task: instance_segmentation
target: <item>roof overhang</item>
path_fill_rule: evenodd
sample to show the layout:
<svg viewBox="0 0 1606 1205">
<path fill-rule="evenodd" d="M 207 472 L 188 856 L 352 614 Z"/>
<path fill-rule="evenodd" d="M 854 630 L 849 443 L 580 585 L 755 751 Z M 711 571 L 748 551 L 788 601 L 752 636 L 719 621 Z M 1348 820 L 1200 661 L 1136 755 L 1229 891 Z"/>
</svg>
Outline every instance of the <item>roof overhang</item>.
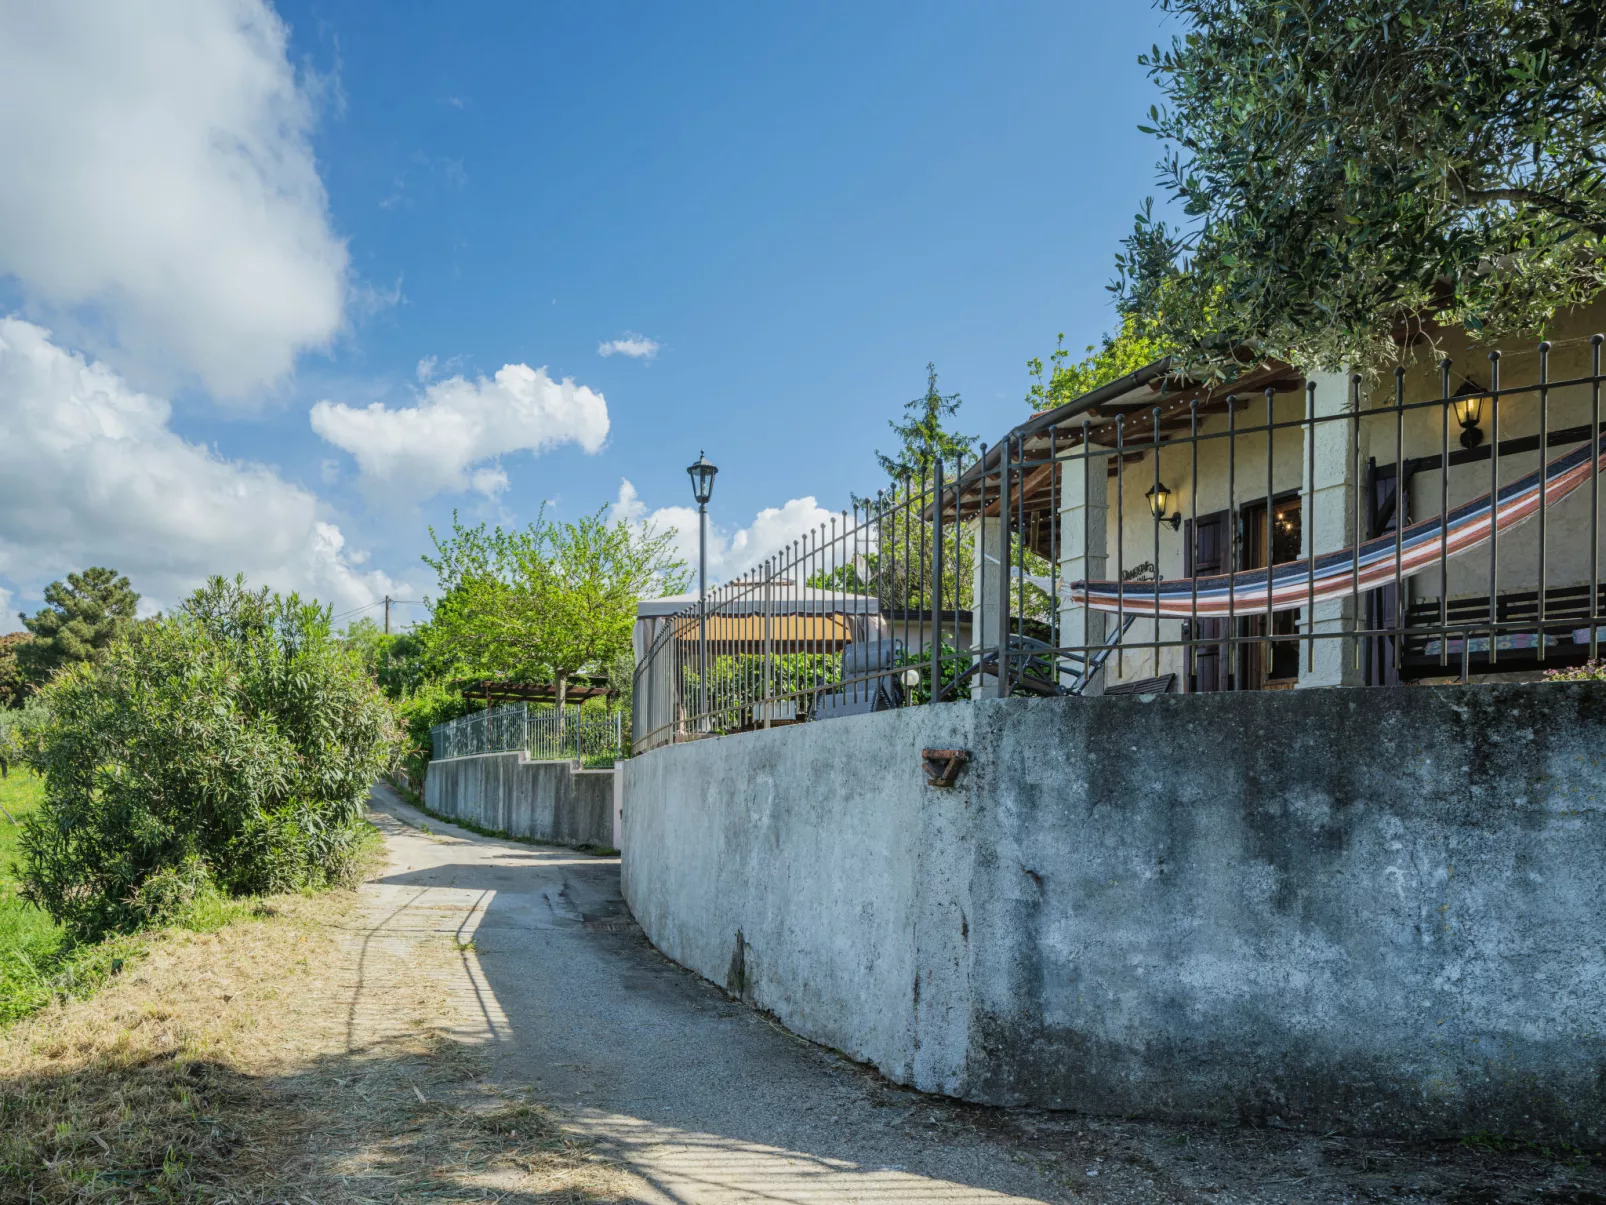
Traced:
<svg viewBox="0 0 1606 1205">
<path fill-rule="evenodd" d="M 1229 382 L 1201 382 L 1177 378 L 1170 370 L 1170 358 L 1162 358 L 1052 409 L 1038 414 L 1010 431 L 961 474 L 956 487 L 944 489 L 943 516 L 952 521 L 958 509 L 965 519 L 1000 514 L 999 465 L 1006 447 L 1012 448 L 1011 465 L 1017 467 L 1010 484 L 1010 514 L 1023 515 L 1033 531 L 1048 526 L 1040 521 L 1055 510 L 1058 460 L 1085 443 L 1109 450 L 1109 474 L 1116 474 L 1118 461 L 1138 461 L 1146 452 L 1182 434 L 1192 434 L 1195 422 L 1208 416 L 1247 406 L 1252 397 L 1293 391 L 1304 387 L 1304 372 L 1276 360 L 1254 364 Z"/>
</svg>

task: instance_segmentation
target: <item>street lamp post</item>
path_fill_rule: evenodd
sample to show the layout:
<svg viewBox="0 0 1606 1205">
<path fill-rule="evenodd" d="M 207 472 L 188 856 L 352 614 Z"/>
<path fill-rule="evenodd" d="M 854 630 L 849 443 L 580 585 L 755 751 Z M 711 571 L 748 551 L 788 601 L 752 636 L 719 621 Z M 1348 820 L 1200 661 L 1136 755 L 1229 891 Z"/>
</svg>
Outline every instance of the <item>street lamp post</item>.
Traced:
<svg viewBox="0 0 1606 1205">
<path fill-rule="evenodd" d="M 708 461 L 705 453 L 700 451 L 699 460 L 687 468 L 692 485 L 694 498 L 698 505 L 699 521 L 699 700 L 703 727 L 708 725 L 708 682 L 706 608 L 706 552 L 707 504 L 710 499 L 717 467 Z"/>
</svg>

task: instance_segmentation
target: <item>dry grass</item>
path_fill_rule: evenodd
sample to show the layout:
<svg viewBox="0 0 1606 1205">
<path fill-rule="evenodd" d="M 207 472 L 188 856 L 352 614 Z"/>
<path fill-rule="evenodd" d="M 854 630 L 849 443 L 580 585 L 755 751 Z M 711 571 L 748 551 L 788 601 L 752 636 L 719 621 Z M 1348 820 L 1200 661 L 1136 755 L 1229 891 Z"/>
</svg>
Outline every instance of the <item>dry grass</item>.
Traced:
<svg viewBox="0 0 1606 1205">
<path fill-rule="evenodd" d="M 622 1176 L 563 1133 L 547 1111 L 481 1084 L 485 1053 L 459 1035 L 429 963 L 438 954 L 443 968 L 462 956 L 445 937 L 377 958 L 369 919 L 354 892 L 275 901 L 268 914 L 209 933 L 171 932 L 149 939 L 148 955 L 93 999 L 62 1002 L 0 1034 L 0 1200 L 39 1202 L 166 1201 L 253 1202 L 441 1201 L 578 1202 L 628 1196 Z"/>
</svg>

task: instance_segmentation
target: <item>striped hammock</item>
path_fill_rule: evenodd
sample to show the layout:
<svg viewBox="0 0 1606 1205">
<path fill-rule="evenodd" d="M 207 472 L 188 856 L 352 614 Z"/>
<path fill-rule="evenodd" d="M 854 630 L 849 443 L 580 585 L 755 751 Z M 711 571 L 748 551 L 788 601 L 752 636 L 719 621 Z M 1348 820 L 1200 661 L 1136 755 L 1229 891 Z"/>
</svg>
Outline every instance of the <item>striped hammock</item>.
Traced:
<svg viewBox="0 0 1606 1205">
<path fill-rule="evenodd" d="M 1492 509 L 1490 493 L 1405 528 L 1397 544 L 1394 532 L 1336 552 L 1274 565 L 1270 571 L 1270 610 L 1283 612 L 1373 589 L 1401 576 L 1410 576 L 1437 563 L 1441 555 L 1454 556 L 1487 543 L 1491 535 L 1491 508 L 1494 529 L 1502 534 L 1529 519 L 1540 510 L 1541 475 L 1546 508 L 1555 506 L 1590 479 L 1593 463 L 1590 445 L 1581 446 L 1498 490 Z M 1060 592 L 1069 600 L 1095 610 L 1146 616 L 1185 618 L 1264 612 L 1267 608 L 1268 572 L 1263 568 L 1227 574 L 1152 582 L 1083 581 L 1066 583 Z M 1606 450 L 1598 456 L 1600 467 L 1606 470 Z"/>
</svg>

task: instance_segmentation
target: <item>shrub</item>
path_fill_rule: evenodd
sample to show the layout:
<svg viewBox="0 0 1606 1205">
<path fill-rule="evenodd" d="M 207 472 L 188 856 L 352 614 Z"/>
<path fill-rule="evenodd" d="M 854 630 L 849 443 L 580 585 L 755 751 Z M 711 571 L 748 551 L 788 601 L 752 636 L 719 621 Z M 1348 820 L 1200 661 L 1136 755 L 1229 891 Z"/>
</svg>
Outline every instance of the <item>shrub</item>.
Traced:
<svg viewBox="0 0 1606 1205">
<path fill-rule="evenodd" d="M 1545 670 L 1543 676 L 1546 681 L 1593 681 L 1606 680 L 1606 663 L 1596 660 L 1590 660 L 1579 666 Z"/>
<path fill-rule="evenodd" d="M 414 789 L 422 789 L 428 763 L 432 758 L 431 727 L 462 716 L 477 708 L 460 693 L 439 682 L 426 682 L 400 701 L 396 708 L 402 727 L 401 753 L 399 759 L 403 772 Z"/>
<path fill-rule="evenodd" d="M 0 778 L 6 777 L 13 766 L 26 761 L 26 751 L 32 738 L 30 734 L 38 729 L 46 714 L 40 699 L 35 695 L 29 697 L 23 706 L 15 708 L 0 708 Z"/>
<path fill-rule="evenodd" d="M 27 759 L 46 779 L 44 804 L 26 823 L 22 839 L 24 894 L 81 937 L 162 920 L 212 886 L 231 895 L 325 886 L 351 877 L 364 836 L 363 799 L 395 746 L 391 711 L 354 656 L 331 637 L 327 610 L 216 577 L 173 614 L 138 625 L 98 661 L 65 668 L 41 694 L 47 715 L 31 728 Z"/>
</svg>

